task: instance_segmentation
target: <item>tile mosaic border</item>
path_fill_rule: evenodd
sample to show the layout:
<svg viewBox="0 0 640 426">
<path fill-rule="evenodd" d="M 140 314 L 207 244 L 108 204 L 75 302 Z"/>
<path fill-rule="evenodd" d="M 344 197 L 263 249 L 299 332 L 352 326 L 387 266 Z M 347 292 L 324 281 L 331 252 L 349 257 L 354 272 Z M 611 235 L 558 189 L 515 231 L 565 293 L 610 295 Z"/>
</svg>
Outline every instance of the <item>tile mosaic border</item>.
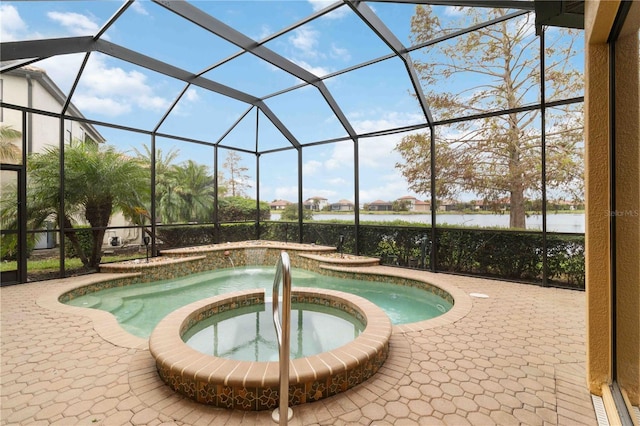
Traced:
<svg viewBox="0 0 640 426">
<path fill-rule="evenodd" d="M 258 362 L 238 361 L 205 355 L 187 346 L 182 340 L 182 335 L 194 324 L 220 312 L 264 302 L 264 291 L 247 290 L 198 301 L 177 310 L 165 317 L 158 325 L 149 339 L 149 349 L 156 362 L 158 372 L 163 381 L 173 390 L 197 402 L 218 407 L 246 410 L 260 410 L 273 409 L 278 406 L 279 382 L 277 362 Z M 385 313 L 373 303 L 352 294 L 312 288 L 297 288 L 292 290 L 292 301 L 313 303 L 335 307 L 360 318 L 366 326 L 362 333 L 351 342 L 334 350 L 303 358 L 291 360 L 290 366 L 289 406 L 322 399 L 344 391 L 368 379 L 376 373 L 388 356 L 392 325 Z"/>
</svg>

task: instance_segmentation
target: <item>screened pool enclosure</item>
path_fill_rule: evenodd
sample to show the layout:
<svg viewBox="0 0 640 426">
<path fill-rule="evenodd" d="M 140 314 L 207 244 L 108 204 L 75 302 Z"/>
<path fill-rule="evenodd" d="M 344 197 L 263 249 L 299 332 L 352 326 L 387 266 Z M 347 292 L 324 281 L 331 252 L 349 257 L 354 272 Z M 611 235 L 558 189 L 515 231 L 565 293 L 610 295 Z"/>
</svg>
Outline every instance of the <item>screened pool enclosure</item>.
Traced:
<svg viewBox="0 0 640 426">
<path fill-rule="evenodd" d="M 584 288 L 583 113 L 583 5 L 581 1 L 457 0 L 421 1 L 336 1 L 145 1 L 3 2 L 0 82 L 2 139 L 2 283 L 16 283 L 95 270 L 100 262 L 159 255 L 166 248 L 259 239 L 337 246 L 343 253 L 380 257 L 383 264 Z"/>
</svg>

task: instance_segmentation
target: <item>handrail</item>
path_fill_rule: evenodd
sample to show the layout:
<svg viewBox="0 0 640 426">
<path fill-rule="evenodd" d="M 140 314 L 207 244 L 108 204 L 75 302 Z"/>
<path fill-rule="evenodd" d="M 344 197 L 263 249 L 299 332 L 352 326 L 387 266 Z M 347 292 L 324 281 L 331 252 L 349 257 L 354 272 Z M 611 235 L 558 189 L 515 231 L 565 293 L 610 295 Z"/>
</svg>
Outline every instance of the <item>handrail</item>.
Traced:
<svg viewBox="0 0 640 426">
<path fill-rule="evenodd" d="M 279 425 L 287 425 L 289 420 L 293 414 L 292 410 L 288 407 L 289 391 L 289 368 L 290 346 L 290 323 L 291 301 L 291 276 L 289 255 L 283 250 L 276 265 L 276 272 L 273 284 L 272 300 L 273 314 L 273 320 L 276 332 L 279 348 L 279 357 L 280 397 L 279 408 L 272 413 L 273 420 L 279 422 Z M 279 306 L 279 293 L 280 280 L 283 284 L 282 320 L 280 319 Z"/>
</svg>

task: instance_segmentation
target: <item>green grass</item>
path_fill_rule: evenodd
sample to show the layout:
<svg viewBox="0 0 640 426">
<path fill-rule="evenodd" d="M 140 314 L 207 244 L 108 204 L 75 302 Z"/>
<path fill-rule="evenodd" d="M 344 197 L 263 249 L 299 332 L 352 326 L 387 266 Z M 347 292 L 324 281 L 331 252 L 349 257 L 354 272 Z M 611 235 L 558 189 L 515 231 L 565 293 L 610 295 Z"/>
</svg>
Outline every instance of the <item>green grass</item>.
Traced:
<svg viewBox="0 0 640 426">
<path fill-rule="evenodd" d="M 29 272 L 55 272 L 59 270 L 60 264 L 59 258 L 52 258 L 48 259 L 27 260 L 27 268 Z M 101 262 L 104 263 L 134 259 L 143 257 L 144 256 L 130 254 L 129 255 L 107 256 L 103 256 Z M 82 261 L 78 258 L 67 258 L 64 263 L 67 270 L 83 268 Z M 4 261 L 0 263 L 0 271 L 9 271 L 17 269 L 17 261 Z"/>
</svg>

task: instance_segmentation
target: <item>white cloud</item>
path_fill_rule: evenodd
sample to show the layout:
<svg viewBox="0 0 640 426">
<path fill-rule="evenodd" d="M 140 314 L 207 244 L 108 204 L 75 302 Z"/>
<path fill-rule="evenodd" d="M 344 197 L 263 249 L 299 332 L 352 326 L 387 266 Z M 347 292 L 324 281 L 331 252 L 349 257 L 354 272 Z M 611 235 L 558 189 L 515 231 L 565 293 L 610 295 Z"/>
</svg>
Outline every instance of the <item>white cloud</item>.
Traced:
<svg viewBox="0 0 640 426">
<path fill-rule="evenodd" d="M 72 12 L 68 12 L 64 13 L 60 12 L 48 12 L 47 16 L 52 20 L 63 26 L 69 34 L 77 36 L 90 35 L 94 35 L 99 31 L 100 26 L 88 16 Z"/>
<path fill-rule="evenodd" d="M 68 93 L 76 77 L 85 54 L 75 54 L 73 55 L 58 55 L 45 59 L 34 64 L 37 67 L 44 69 L 49 76 L 64 93 Z"/>
<path fill-rule="evenodd" d="M 394 149 L 396 145 L 400 140 L 402 136 L 400 135 L 389 135 L 370 139 L 363 139 L 360 144 L 359 155 L 360 153 L 360 162 L 362 166 L 372 168 L 377 168 L 393 166 L 396 162 L 400 160 L 400 156 L 396 153 Z"/>
<path fill-rule="evenodd" d="M 331 157 L 326 161 L 324 165 L 327 170 L 335 170 L 343 168 L 349 168 L 349 170 L 353 168 L 353 156 L 354 152 L 353 143 L 349 142 L 342 142 L 340 143 L 336 143 L 332 145 L 333 147 Z"/>
<path fill-rule="evenodd" d="M 0 37 L 3 42 L 7 42 L 25 38 L 28 31 L 28 27 L 25 21 L 21 17 L 16 7 L 9 5 L 0 5 Z"/>
<path fill-rule="evenodd" d="M 318 11 L 332 4 L 333 3 L 332 1 L 322 0 L 308 0 L 314 12 Z"/>
<path fill-rule="evenodd" d="M 301 67 L 315 75 L 321 77 L 326 75 L 332 72 L 331 70 L 324 67 L 318 66 L 313 66 L 306 62 L 305 61 L 292 59 L 292 61 Z"/>
<path fill-rule="evenodd" d="M 74 104 L 79 107 L 80 110 L 86 112 L 100 113 L 112 117 L 124 114 L 131 112 L 131 106 L 132 105 L 120 102 L 114 99 L 88 95 L 82 94 L 77 94 L 73 99 Z"/>
<path fill-rule="evenodd" d="M 335 199 L 338 192 L 324 188 L 320 189 L 314 188 L 303 187 L 303 199 L 307 199 L 311 197 L 320 197 L 327 198 L 327 200 L 331 200 Z"/>
<path fill-rule="evenodd" d="M 419 122 L 424 122 L 425 118 L 421 115 L 412 113 L 406 113 L 391 111 L 371 111 L 366 115 L 362 111 L 352 114 L 348 114 L 353 126 L 358 133 L 365 133 L 405 126 L 415 124 Z M 368 116 L 373 118 L 366 118 Z"/>
<path fill-rule="evenodd" d="M 147 16 L 149 14 L 145 7 L 143 5 L 142 1 L 138 0 L 139 1 L 135 1 L 131 6 L 132 10 L 133 10 L 139 14 Z"/>
<path fill-rule="evenodd" d="M 359 161 L 361 166 L 372 168 L 388 167 L 389 164 L 393 164 L 400 159 L 394 149 L 396 145 L 405 134 L 400 134 L 361 139 L 359 147 Z M 383 112 L 372 111 L 367 114 L 361 111 L 354 114 L 349 114 L 350 121 L 357 133 L 365 133 L 395 128 L 418 122 L 422 119 L 412 114 L 407 114 L 396 112 Z M 352 163 L 353 155 L 353 148 L 349 143 L 335 144 L 330 160 L 326 162 L 328 167 L 333 169 L 346 166 Z M 372 115 L 379 115 L 375 118 L 365 118 Z"/>
<path fill-rule="evenodd" d="M 134 70 L 128 72 L 121 68 L 117 67 L 108 67 L 105 60 L 95 60 L 89 62 L 86 68 L 86 73 L 83 77 L 81 82 L 85 89 L 99 95 L 126 96 L 134 92 L 138 95 L 146 95 L 150 92 L 150 88 L 146 85 L 146 77 L 143 73 Z"/>
<path fill-rule="evenodd" d="M 445 14 L 446 16 L 455 17 L 460 17 L 465 15 L 467 9 L 463 7 L 457 6 L 447 6 L 445 9 Z"/>
<path fill-rule="evenodd" d="M 89 61 L 81 78 L 77 93 L 72 101 L 83 111 L 90 111 L 111 116 L 116 116 L 130 111 L 135 107 L 145 110 L 162 111 L 170 106 L 170 101 L 164 97 L 156 95 L 155 90 L 149 83 L 145 74 L 136 70 L 127 71 L 122 68 L 109 66 L 105 57 L 100 55 L 94 54 Z"/>
<path fill-rule="evenodd" d="M 323 165 L 320 161 L 315 160 L 311 160 L 306 162 L 303 164 L 303 174 L 308 177 L 308 176 L 312 176 L 317 174 L 318 172 L 322 171 Z"/>
<path fill-rule="evenodd" d="M 343 187 L 348 184 L 347 180 L 339 177 L 335 177 L 337 178 L 328 179 L 326 182 L 330 185 L 334 186 L 338 186 Z"/>
<path fill-rule="evenodd" d="M 350 9 L 345 5 L 343 5 L 323 16 L 326 18 L 333 19 L 339 19 L 347 15 Z M 314 12 L 316 12 L 329 6 L 336 1 L 318 0 L 308 0 Z"/>
<path fill-rule="evenodd" d="M 196 89 L 191 88 L 186 91 L 185 96 L 186 100 L 193 102 L 198 101 L 200 98 L 198 93 Z"/>
<path fill-rule="evenodd" d="M 20 15 L 18 8 L 12 5 L 0 5 L 0 37 L 2 41 L 26 40 L 31 39 L 40 39 L 52 37 L 79 36 L 95 35 L 100 27 L 94 17 L 72 12 L 65 13 L 52 11 L 47 13 L 47 17 L 52 21 L 59 25 L 62 29 L 47 29 L 46 34 L 39 31 L 32 30 Z"/>
<path fill-rule="evenodd" d="M 292 35 L 288 38 L 292 45 L 300 51 L 304 56 L 311 57 L 316 57 L 318 54 L 315 49 L 318 44 L 318 40 L 319 32 L 315 31 L 310 27 L 303 27 L 295 30 Z"/>
<path fill-rule="evenodd" d="M 279 187 L 274 190 L 275 195 L 275 199 L 283 199 L 292 202 L 297 202 L 298 192 L 298 186 L 289 186 L 285 187 Z"/>
<path fill-rule="evenodd" d="M 266 38 L 272 34 L 272 32 L 271 28 L 267 25 L 265 25 L 263 24 L 260 29 L 260 32 L 256 38 L 255 36 L 255 40 L 262 40 Z"/>
<path fill-rule="evenodd" d="M 407 184 L 403 177 L 398 173 L 391 174 L 378 176 L 377 175 L 375 180 L 369 180 L 361 184 L 360 192 L 360 203 L 370 203 L 377 200 L 392 201 L 400 197 L 408 194 L 407 189 Z"/>
<path fill-rule="evenodd" d="M 332 58 L 337 59 L 339 59 L 343 61 L 348 61 L 352 58 L 348 50 L 344 48 L 339 47 L 332 43 L 330 53 Z"/>
</svg>

